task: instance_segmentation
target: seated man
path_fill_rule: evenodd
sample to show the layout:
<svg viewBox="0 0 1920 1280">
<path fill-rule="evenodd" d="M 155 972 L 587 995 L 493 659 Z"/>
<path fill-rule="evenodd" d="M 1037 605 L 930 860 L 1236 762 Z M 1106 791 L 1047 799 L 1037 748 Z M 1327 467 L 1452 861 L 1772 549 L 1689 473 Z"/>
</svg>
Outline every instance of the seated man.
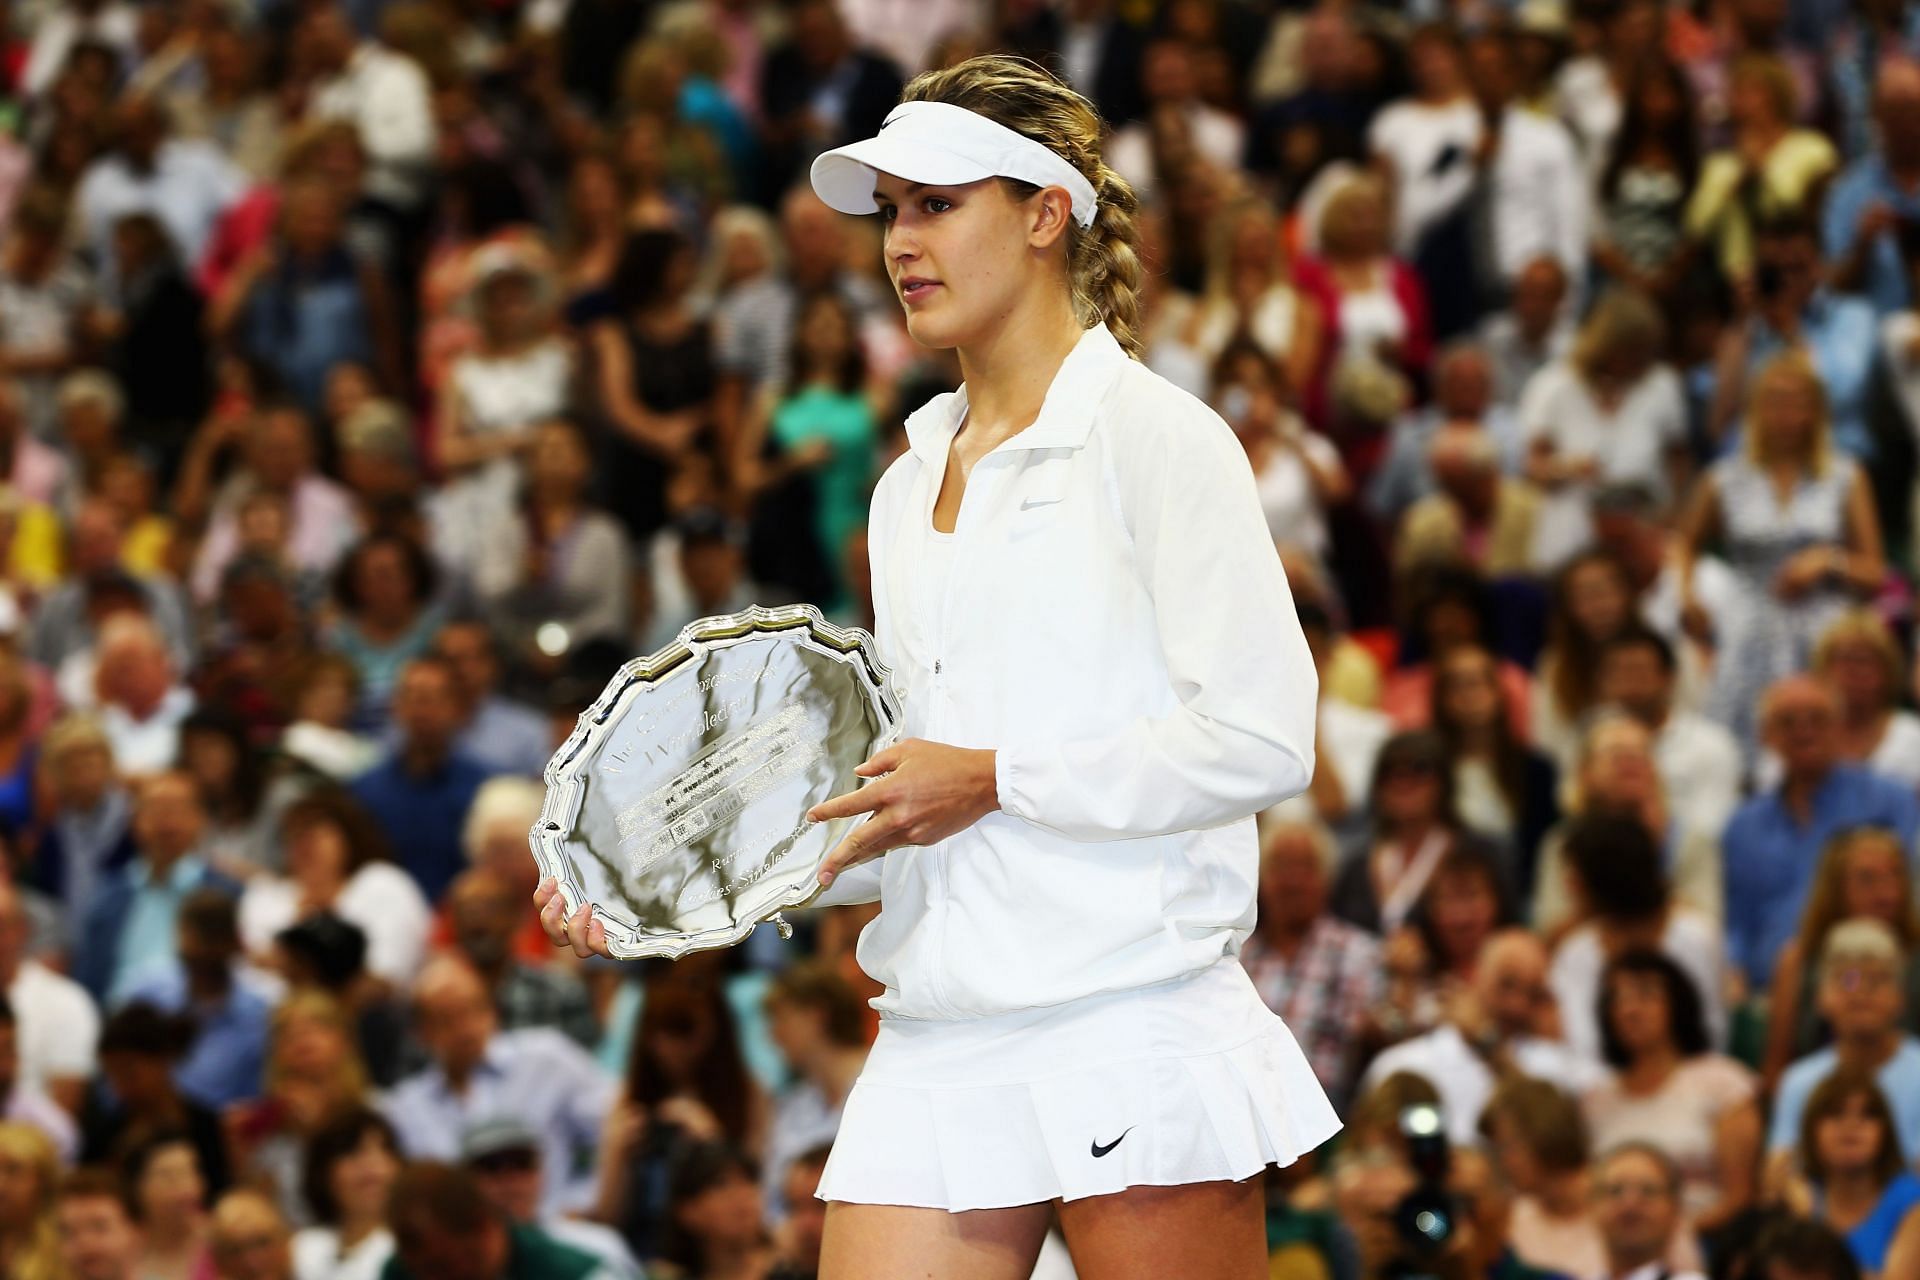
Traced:
<svg viewBox="0 0 1920 1280">
<path fill-rule="evenodd" d="M 1547 983 L 1548 957 L 1542 941 L 1526 930 L 1514 929 L 1495 934 L 1487 943 L 1475 970 L 1472 988 L 1454 1003 L 1448 1020 L 1434 1030 L 1386 1050 L 1374 1059 L 1361 1084 L 1362 1093 L 1399 1071 L 1424 1076 L 1439 1092 L 1451 1140 L 1458 1146 L 1478 1146 L 1480 1118 L 1500 1076 L 1513 1072 L 1554 1083 L 1576 1093 L 1600 1081 L 1605 1071 L 1599 1063 L 1580 1057 L 1563 1042 L 1541 1037 L 1537 1032 L 1551 999 Z"/>
<path fill-rule="evenodd" d="M 477 1181 L 464 1170 L 443 1164 L 421 1163 L 404 1168 L 390 1191 L 389 1226 L 395 1236 L 396 1252 L 381 1271 L 381 1280 L 622 1280 L 590 1255 L 561 1243 L 534 1227 L 512 1222 L 486 1198 Z"/>
<path fill-rule="evenodd" d="M 547 1180 L 542 1207 L 548 1214 L 585 1207 L 593 1194 L 592 1157 L 617 1088 L 586 1051 L 555 1029 L 540 1027 L 504 1032 L 485 981 L 464 958 L 441 955 L 424 966 L 413 993 L 420 1034 L 433 1065 L 401 1081 L 388 1094 L 383 1108 L 409 1154 L 428 1159 L 458 1159 L 461 1136 L 476 1121 L 506 1115 L 517 1116 L 540 1135 Z"/>
<path fill-rule="evenodd" d="M 1608 1258 L 1608 1270 L 1600 1280 L 1650 1280 L 1662 1276 L 1669 1280 L 1704 1280 L 1697 1272 L 1672 1270 L 1663 1265 L 1682 1226 L 1680 1172 L 1669 1157 L 1652 1145 L 1631 1143 L 1616 1148 L 1601 1158 L 1594 1169 L 1595 1215 Z"/>
<path fill-rule="evenodd" d="M 1853 1066 L 1874 1074 L 1891 1107 L 1906 1163 L 1920 1159 L 1920 1040 L 1902 1031 L 1903 999 L 1901 980 L 1907 961 L 1893 930 L 1878 920 L 1853 919 L 1836 926 L 1829 934 L 1820 959 L 1816 1007 L 1833 1031 L 1833 1044 L 1788 1066 L 1777 1091 L 1768 1140 L 1769 1157 L 1779 1159 L 1797 1143 L 1805 1106 L 1813 1091 L 1837 1066 Z"/>
</svg>

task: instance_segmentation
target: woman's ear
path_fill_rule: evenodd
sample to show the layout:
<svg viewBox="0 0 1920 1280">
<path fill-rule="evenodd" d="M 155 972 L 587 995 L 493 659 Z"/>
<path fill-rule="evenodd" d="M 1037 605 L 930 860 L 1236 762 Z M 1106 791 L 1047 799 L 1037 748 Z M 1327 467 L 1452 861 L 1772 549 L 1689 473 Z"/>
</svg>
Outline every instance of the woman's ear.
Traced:
<svg viewBox="0 0 1920 1280">
<path fill-rule="evenodd" d="M 1032 221 L 1029 230 L 1029 243 L 1031 247 L 1045 249 L 1064 236 L 1071 221 L 1071 197 L 1062 186 L 1050 186 L 1041 189 L 1030 203 Z"/>
</svg>

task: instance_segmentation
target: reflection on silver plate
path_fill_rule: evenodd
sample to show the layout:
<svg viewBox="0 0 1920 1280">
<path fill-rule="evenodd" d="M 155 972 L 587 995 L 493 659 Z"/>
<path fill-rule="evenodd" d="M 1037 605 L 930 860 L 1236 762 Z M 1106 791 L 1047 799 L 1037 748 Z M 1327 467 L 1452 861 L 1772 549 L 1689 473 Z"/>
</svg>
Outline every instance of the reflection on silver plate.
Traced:
<svg viewBox="0 0 1920 1280">
<path fill-rule="evenodd" d="M 804 817 L 810 806 L 864 784 L 852 769 L 900 736 L 900 698 L 868 632 L 829 624 L 812 605 L 791 605 L 705 618 L 686 626 L 671 646 L 623 665 L 546 766 L 546 799 L 530 841 L 543 875 L 555 876 L 570 912 L 593 901 L 613 954 L 623 957 L 670 956 L 738 943 L 764 918 L 789 931 L 777 913 L 814 897 L 818 867 L 858 817 L 812 824 Z"/>
</svg>

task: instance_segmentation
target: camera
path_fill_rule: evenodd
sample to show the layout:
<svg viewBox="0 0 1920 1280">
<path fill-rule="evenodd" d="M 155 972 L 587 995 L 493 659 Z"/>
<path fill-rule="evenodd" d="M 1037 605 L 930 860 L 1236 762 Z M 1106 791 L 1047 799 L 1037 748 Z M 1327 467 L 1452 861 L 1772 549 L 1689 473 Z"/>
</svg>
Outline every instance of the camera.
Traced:
<svg viewBox="0 0 1920 1280">
<path fill-rule="evenodd" d="M 1386 1273 L 1397 1280 L 1433 1280 L 1446 1274 L 1441 1265 L 1443 1256 L 1454 1241 L 1459 1227 L 1460 1204 L 1447 1188 L 1450 1165 L 1450 1149 L 1442 1113 L 1436 1105 L 1418 1103 L 1401 1109 L 1398 1129 L 1406 1145 L 1409 1161 L 1419 1183 L 1396 1206 L 1392 1218 L 1401 1242 L 1399 1256 Z"/>
</svg>

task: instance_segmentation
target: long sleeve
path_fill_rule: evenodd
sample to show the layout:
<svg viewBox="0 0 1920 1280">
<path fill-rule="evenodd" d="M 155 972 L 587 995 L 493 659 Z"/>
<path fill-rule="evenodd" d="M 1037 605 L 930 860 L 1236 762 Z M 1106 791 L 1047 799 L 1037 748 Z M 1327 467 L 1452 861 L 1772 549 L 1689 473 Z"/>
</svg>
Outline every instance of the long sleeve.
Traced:
<svg viewBox="0 0 1920 1280">
<path fill-rule="evenodd" d="M 1167 669 L 1179 706 L 1167 715 L 1140 718 L 1114 731 L 1060 741 L 1005 744 L 997 754 L 997 794 L 1004 812 L 1081 841 L 1133 838 L 1218 826 L 1248 816 L 1306 788 L 1313 769 L 1317 675 L 1294 611 L 1290 589 L 1265 523 L 1248 460 L 1224 423 L 1209 411 L 1168 404 L 1181 421 L 1146 424 L 1116 440 L 1121 506 L 1134 541 L 1135 564 L 1150 595 Z"/>
</svg>

